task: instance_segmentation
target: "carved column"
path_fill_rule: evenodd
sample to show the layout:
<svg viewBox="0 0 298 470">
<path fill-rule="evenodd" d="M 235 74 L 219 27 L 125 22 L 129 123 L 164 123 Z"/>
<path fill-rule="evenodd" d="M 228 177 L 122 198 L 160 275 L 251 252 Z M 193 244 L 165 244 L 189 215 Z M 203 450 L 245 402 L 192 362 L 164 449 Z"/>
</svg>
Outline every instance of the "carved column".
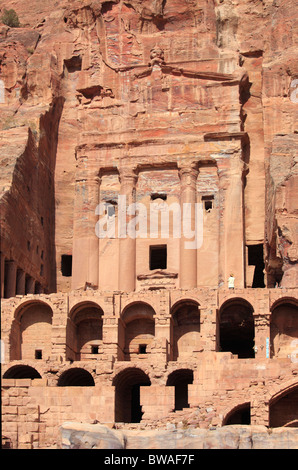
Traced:
<svg viewBox="0 0 298 470">
<path fill-rule="evenodd" d="M 19 295 L 25 295 L 26 287 L 26 273 L 22 270 L 21 269 L 17 271 L 17 277 L 16 294 Z"/>
<path fill-rule="evenodd" d="M 98 218 L 96 214 L 96 208 L 99 203 L 99 190 L 100 180 L 96 174 L 81 174 L 76 180 L 74 218 L 73 262 L 72 283 L 72 289 L 85 287 L 87 282 L 93 288 L 98 288 L 99 252 L 99 240 L 95 231 Z"/>
<path fill-rule="evenodd" d="M 128 207 L 135 202 L 135 196 L 137 176 L 133 169 L 129 168 L 121 168 L 119 177 L 121 186 L 120 189 L 120 196 L 125 196 L 120 198 L 118 209 L 118 226 L 119 248 L 119 276 L 118 278 L 119 290 L 126 292 L 130 292 L 135 290 L 136 274 L 136 244 L 135 231 L 132 229 L 127 232 L 128 225 L 130 221 L 135 216 L 127 214 Z"/>
<path fill-rule="evenodd" d="M 34 294 L 35 292 L 35 279 L 28 275 L 26 277 L 26 286 L 25 288 L 26 294 Z"/>
<path fill-rule="evenodd" d="M 195 216 L 197 197 L 196 184 L 199 171 L 198 170 L 195 163 L 191 162 L 182 164 L 179 169 L 180 185 L 180 193 L 181 215 L 182 219 L 181 228 L 180 257 L 180 287 L 183 289 L 197 288 L 197 250 L 195 246 L 196 235 L 193 239 L 188 238 L 187 230 L 195 231 L 197 227 L 196 226 Z"/>
<path fill-rule="evenodd" d="M 98 287 L 99 283 L 99 240 L 95 230 L 98 217 L 96 214 L 96 207 L 98 206 L 100 197 L 99 195 L 101 179 L 97 176 L 91 176 L 88 180 L 88 187 L 90 200 L 89 217 L 88 219 L 89 223 L 89 254 L 88 273 L 88 277 L 87 281 L 94 287 Z"/>
<path fill-rule="evenodd" d="M 5 296 L 7 298 L 14 297 L 16 294 L 16 285 L 17 269 L 17 265 L 15 261 L 9 260 L 11 261 L 6 261 L 6 274 L 5 285 L 6 283 Z"/>
<path fill-rule="evenodd" d="M 218 161 L 219 179 L 219 185 L 222 204 L 222 210 L 220 224 L 220 237 L 219 244 L 220 248 L 219 259 L 219 274 L 220 284 L 227 288 L 227 284 L 230 274 L 234 275 L 236 288 L 244 288 L 244 272 L 245 268 L 244 263 L 244 213 L 243 190 L 243 177 L 244 163 L 241 158 L 241 149 L 239 148 L 227 154 L 226 161 Z"/>
</svg>

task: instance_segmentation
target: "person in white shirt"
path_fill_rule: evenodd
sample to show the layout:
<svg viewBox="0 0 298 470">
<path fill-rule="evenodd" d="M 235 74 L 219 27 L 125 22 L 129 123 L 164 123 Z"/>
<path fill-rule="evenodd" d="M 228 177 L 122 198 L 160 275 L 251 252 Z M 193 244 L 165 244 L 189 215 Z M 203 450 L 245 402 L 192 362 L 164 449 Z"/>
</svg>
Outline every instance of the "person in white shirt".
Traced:
<svg viewBox="0 0 298 470">
<path fill-rule="evenodd" d="M 234 274 L 230 274 L 230 276 L 228 280 L 228 288 L 230 289 L 234 289 L 234 285 L 235 279 L 233 275 Z"/>
</svg>

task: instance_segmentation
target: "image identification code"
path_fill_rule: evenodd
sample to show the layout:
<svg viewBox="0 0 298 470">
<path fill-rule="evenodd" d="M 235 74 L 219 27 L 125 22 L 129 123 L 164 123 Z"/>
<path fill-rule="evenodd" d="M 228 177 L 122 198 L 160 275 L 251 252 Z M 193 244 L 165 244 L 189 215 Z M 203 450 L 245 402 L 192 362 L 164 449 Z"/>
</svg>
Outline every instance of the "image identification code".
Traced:
<svg viewBox="0 0 298 470">
<path fill-rule="evenodd" d="M 145 463 L 151 465 L 170 465 L 168 464 L 180 465 L 191 464 L 195 461 L 194 455 L 180 454 L 174 454 L 176 455 L 168 454 L 161 454 L 163 455 L 155 454 L 149 454 L 146 458 L 135 456 L 116 456 L 112 455 L 109 457 L 105 457 L 103 464 L 107 465 L 128 465 L 134 468 L 138 464 Z"/>
</svg>

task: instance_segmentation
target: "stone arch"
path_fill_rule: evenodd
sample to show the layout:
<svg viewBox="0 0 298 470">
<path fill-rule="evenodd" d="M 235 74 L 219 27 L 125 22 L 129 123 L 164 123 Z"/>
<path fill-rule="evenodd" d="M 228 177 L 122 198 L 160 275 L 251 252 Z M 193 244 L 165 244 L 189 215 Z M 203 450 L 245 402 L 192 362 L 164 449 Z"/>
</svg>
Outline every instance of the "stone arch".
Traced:
<svg viewBox="0 0 298 470">
<path fill-rule="evenodd" d="M 29 299 L 25 297 L 23 297 L 19 303 L 17 305 L 14 311 L 14 319 L 18 321 L 20 321 L 20 319 L 23 314 L 28 308 L 34 304 L 38 304 L 48 306 L 52 311 L 53 313 L 54 309 L 54 306 L 48 299 L 44 298 L 36 298 L 32 299 L 32 298 Z"/>
<path fill-rule="evenodd" d="M 219 309 L 219 326 L 218 330 L 219 334 L 219 342 L 220 351 L 230 352 L 238 356 L 238 358 L 255 358 L 254 347 L 255 328 L 254 326 L 253 307 L 247 300 L 239 297 L 234 297 L 225 301 Z"/>
<path fill-rule="evenodd" d="M 283 389 L 276 393 L 272 396 L 269 402 L 269 427 L 298 427 L 298 383 L 296 378 L 296 382 L 293 382 L 284 387 Z"/>
<path fill-rule="evenodd" d="M 276 307 L 277 307 L 285 303 L 290 304 L 294 306 L 298 307 L 298 301 L 296 298 L 288 296 L 283 296 L 274 301 L 270 308 L 271 313 Z"/>
<path fill-rule="evenodd" d="M 198 301 L 191 299 L 183 299 L 176 302 L 171 309 L 171 338 L 172 354 L 173 360 L 176 360 L 188 357 L 200 349 L 201 337 L 201 321 L 199 305 Z"/>
<path fill-rule="evenodd" d="M 129 303 L 124 309 L 119 320 L 118 335 L 119 352 L 118 359 L 130 361 L 134 359 L 138 359 L 141 354 L 144 359 L 144 355 L 150 353 L 150 346 L 155 336 L 155 311 L 151 305 L 142 301 Z"/>
<path fill-rule="evenodd" d="M 104 313 L 102 308 L 97 303 L 90 301 L 84 301 L 78 303 L 73 306 L 69 313 L 66 330 L 66 356 L 68 360 L 85 360 L 96 359 L 102 351 L 102 339 L 103 317 Z"/>
<path fill-rule="evenodd" d="M 238 404 L 226 413 L 224 419 L 223 417 L 222 426 L 229 425 L 237 424 L 238 425 L 250 425 L 251 423 L 251 406 L 250 402 L 246 402 L 244 403 Z"/>
<path fill-rule="evenodd" d="M 194 378 L 192 369 L 177 369 L 169 374 L 167 379 L 166 386 L 175 386 L 175 410 L 181 410 L 184 408 L 189 408 L 188 397 L 188 385 L 193 383 Z"/>
<path fill-rule="evenodd" d="M 3 378 L 16 379 L 31 379 L 42 378 L 41 374 L 33 367 L 25 364 L 17 364 L 8 368 L 3 375 Z"/>
<path fill-rule="evenodd" d="M 11 328 L 9 341 L 10 345 L 10 360 L 24 360 L 41 359 L 46 360 L 51 355 L 52 337 L 52 326 L 53 310 L 49 303 L 39 300 L 29 300 L 22 303 L 16 308 Z"/>
<path fill-rule="evenodd" d="M 298 350 L 298 304 L 297 300 L 290 297 L 283 297 L 274 302 L 271 308 L 270 325 L 270 335 L 271 357 L 277 357 L 282 358 L 291 357 L 294 352 Z"/>
<path fill-rule="evenodd" d="M 180 296 L 174 300 L 174 302 L 171 306 L 171 312 L 175 311 L 175 310 L 179 304 L 184 303 L 182 302 L 186 301 L 192 302 L 198 304 L 201 308 L 203 303 L 201 299 L 192 293 L 186 293 L 188 294 L 184 296 Z"/>
<path fill-rule="evenodd" d="M 94 386 L 95 384 L 94 378 L 90 372 L 84 368 L 77 367 L 73 367 L 65 370 L 61 373 L 59 377 L 57 382 L 57 386 Z"/>
<path fill-rule="evenodd" d="M 117 374 L 114 378 L 112 383 L 115 388 L 115 422 L 137 423 L 141 421 L 143 412 L 142 411 L 142 406 L 140 400 L 140 386 L 150 386 L 151 382 L 149 377 L 142 369 L 135 367 L 129 367 L 117 373 Z"/>
</svg>

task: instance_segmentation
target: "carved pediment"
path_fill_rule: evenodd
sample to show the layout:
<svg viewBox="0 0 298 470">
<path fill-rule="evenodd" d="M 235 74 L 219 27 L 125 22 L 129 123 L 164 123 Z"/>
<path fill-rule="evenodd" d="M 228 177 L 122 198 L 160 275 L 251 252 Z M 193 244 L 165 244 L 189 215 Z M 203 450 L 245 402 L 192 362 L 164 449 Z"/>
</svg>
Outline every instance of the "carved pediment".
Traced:
<svg viewBox="0 0 298 470">
<path fill-rule="evenodd" d="M 156 270 L 148 272 L 150 273 L 139 274 L 137 277 L 138 280 L 142 280 L 159 279 L 168 278 L 173 279 L 178 277 L 178 273 L 175 273 L 160 269 L 161 270 Z"/>
</svg>

